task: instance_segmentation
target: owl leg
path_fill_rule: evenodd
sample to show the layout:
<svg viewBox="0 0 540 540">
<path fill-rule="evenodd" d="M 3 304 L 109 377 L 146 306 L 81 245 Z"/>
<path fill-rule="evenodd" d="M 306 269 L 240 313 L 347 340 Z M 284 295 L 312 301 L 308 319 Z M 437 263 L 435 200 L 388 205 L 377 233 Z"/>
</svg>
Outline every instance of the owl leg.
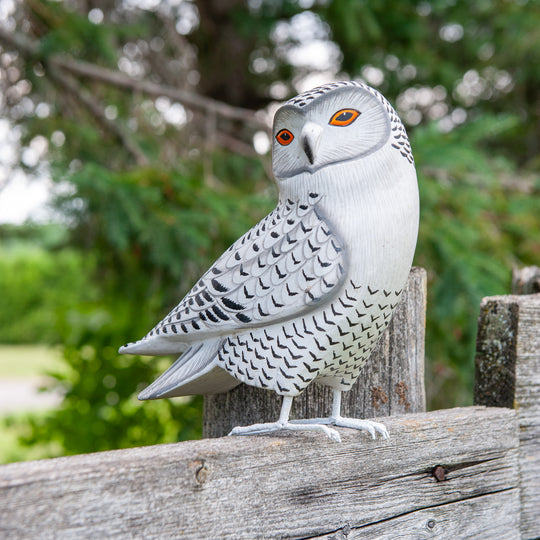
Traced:
<svg viewBox="0 0 540 540">
<path fill-rule="evenodd" d="M 293 398 L 288 396 L 284 396 L 279 419 L 277 422 L 255 424 L 248 426 L 240 426 L 233 428 L 229 435 L 253 435 L 270 433 L 282 430 L 301 431 L 318 431 L 322 432 L 335 442 L 342 442 L 337 431 L 324 425 L 315 421 L 299 424 L 289 422 L 290 409 L 291 409 Z"/>
<path fill-rule="evenodd" d="M 323 424 L 330 424 L 335 426 L 368 431 L 375 440 L 377 432 L 381 434 L 383 439 L 388 439 L 389 437 L 388 433 L 384 425 L 374 421 L 351 418 L 345 418 L 341 416 L 341 391 L 335 390 L 333 393 L 333 398 L 332 413 L 330 417 L 326 418 L 322 418 L 299 420 L 294 420 L 294 424 L 314 424 L 318 425 Z"/>
<path fill-rule="evenodd" d="M 383 439 L 389 439 L 389 435 L 384 425 L 374 421 L 351 418 L 343 418 L 341 415 L 341 396 L 342 392 L 334 389 L 333 396 L 332 416 L 329 419 L 331 424 L 342 427 L 368 431 L 375 440 L 376 436 L 376 432 L 380 433 Z"/>
</svg>

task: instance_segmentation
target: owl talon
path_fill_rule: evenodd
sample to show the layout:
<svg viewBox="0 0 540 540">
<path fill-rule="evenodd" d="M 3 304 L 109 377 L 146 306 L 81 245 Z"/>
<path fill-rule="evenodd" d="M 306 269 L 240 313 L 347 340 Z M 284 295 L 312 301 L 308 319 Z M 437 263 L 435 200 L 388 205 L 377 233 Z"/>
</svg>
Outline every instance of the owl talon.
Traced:
<svg viewBox="0 0 540 540">
<path fill-rule="evenodd" d="M 332 419 L 332 424 L 337 426 L 360 430 L 365 430 L 369 432 L 373 439 L 376 439 L 376 433 L 380 433 L 383 439 L 389 439 L 389 435 L 386 427 L 382 424 L 374 421 L 349 418 L 344 418 L 340 416 Z"/>
</svg>

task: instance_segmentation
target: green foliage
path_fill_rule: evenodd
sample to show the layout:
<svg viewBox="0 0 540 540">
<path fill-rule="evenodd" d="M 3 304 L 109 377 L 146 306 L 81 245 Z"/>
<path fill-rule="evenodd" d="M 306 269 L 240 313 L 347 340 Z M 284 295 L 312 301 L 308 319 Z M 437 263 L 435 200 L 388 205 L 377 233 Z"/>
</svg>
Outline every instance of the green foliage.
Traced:
<svg viewBox="0 0 540 540">
<path fill-rule="evenodd" d="M 146 168 L 117 173 L 89 162 L 68 178 L 77 192 L 58 199 L 58 209 L 78 225 L 73 234 L 80 244 L 97 253 L 99 272 L 115 271 L 106 276 L 110 281 L 102 281 L 102 285 L 129 295 L 148 296 L 148 278 L 153 283 L 150 292 L 167 287 L 175 300 L 179 290 L 187 290 L 199 276 L 200 269 L 211 261 L 267 212 L 271 205 L 269 198 L 254 194 L 250 195 L 230 184 L 208 185 L 198 165 L 190 171 L 188 164 L 180 170 L 167 170 Z M 242 163 L 255 174 L 262 169 L 256 161 L 243 159 Z M 243 173 L 242 168 L 232 165 L 234 172 Z M 226 163 L 221 163 L 222 168 L 227 168 Z"/>
<path fill-rule="evenodd" d="M 472 404 L 473 366 L 477 319 L 480 300 L 485 296 L 509 293 L 512 267 L 535 263 L 540 255 L 540 214 L 537 201 L 540 194 L 540 182 L 528 183 L 526 191 L 506 180 L 511 178 L 513 167 L 509 160 L 494 156 L 482 148 L 489 140 L 486 134 L 496 135 L 515 126 L 517 118 L 483 116 L 478 120 L 444 135 L 433 124 L 416 130 L 412 141 L 419 175 L 421 206 L 420 232 L 415 263 L 427 268 L 429 277 L 426 351 L 432 380 L 427 384 L 431 407 L 447 407 L 451 398 L 453 406 Z"/>
<path fill-rule="evenodd" d="M 113 45 L 115 33 L 113 28 L 105 24 L 91 24 L 86 13 L 80 13 L 67 7 L 64 3 L 46 0 L 42 0 L 38 3 L 34 3 L 34 14 L 37 23 L 49 27 L 50 30 L 41 42 L 41 49 L 40 53 L 46 57 L 52 54 L 68 51 L 78 57 L 84 57 L 89 61 L 97 59 L 104 60 L 112 64 L 116 59 L 116 51 Z"/>
<path fill-rule="evenodd" d="M 2 308 L 0 312 L 0 338 L 3 343 L 60 343 L 60 336 L 56 323 L 68 307 L 78 302 L 93 298 L 95 288 L 90 282 L 92 259 L 88 257 L 82 257 L 79 252 L 69 249 L 63 249 L 52 253 L 39 246 L 31 246 L 20 242 L 10 247 L 0 248 L 0 296 L 2 300 Z"/>
<path fill-rule="evenodd" d="M 64 359 L 69 371 L 55 374 L 55 388 L 65 394 L 61 408 L 36 417 L 30 417 L 26 432 L 21 441 L 28 446 L 45 447 L 49 453 L 60 450 L 64 453 L 70 454 L 169 442 L 200 437 L 202 421 L 200 398 L 177 401 L 164 400 L 143 404 L 136 401 L 136 391 L 142 389 L 144 382 L 152 379 L 156 372 L 155 362 L 144 362 L 141 357 L 117 355 L 118 339 L 130 332 L 132 313 L 125 313 L 122 318 L 117 306 L 80 306 L 67 314 L 64 331 Z"/>
</svg>

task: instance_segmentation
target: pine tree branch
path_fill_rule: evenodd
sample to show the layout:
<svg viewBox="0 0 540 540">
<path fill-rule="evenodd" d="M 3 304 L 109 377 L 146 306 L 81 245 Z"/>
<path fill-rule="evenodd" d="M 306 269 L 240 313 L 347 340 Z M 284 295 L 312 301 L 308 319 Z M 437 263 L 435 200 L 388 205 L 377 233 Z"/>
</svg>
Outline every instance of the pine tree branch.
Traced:
<svg viewBox="0 0 540 540">
<path fill-rule="evenodd" d="M 24 56 L 36 61 L 42 60 L 45 66 L 49 66 L 49 76 L 59 84 L 87 109 L 103 127 L 114 135 L 134 158 L 139 166 L 146 166 L 150 163 L 148 159 L 128 134 L 117 124 L 107 118 L 101 104 L 88 92 L 79 86 L 70 77 L 65 75 L 58 67 L 57 63 L 54 59 L 50 60 L 41 57 L 40 49 L 38 44 L 30 40 L 24 35 L 20 33 L 9 33 L 0 27 L 0 41 L 11 47 L 15 48 Z"/>
<path fill-rule="evenodd" d="M 37 42 L 30 40 L 23 34 L 16 32 L 9 32 L 0 27 L 0 42 L 19 51 L 25 57 L 65 70 L 78 77 L 87 78 L 124 89 L 142 93 L 154 97 L 164 96 L 181 103 L 189 107 L 210 112 L 222 117 L 247 123 L 256 128 L 267 130 L 269 125 L 253 111 L 234 106 L 184 90 L 162 85 L 148 81 L 135 79 L 123 73 L 79 60 L 74 59 L 65 54 L 48 56 L 43 55 Z"/>
<path fill-rule="evenodd" d="M 134 79 L 123 73 L 78 60 L 74 60 L 66 56 L 54 56 L 54 63 L 75 75 L 95 80 L 121 88 L 131 90 L 155 97 L 164 96 L 193 108 L 200 109 L 229 119 L 242 121 L 264 129 L 268 127 L 253 111 L 232 106 L 222 102 L 201 96 L 195 93 L 162 85 L 148 81 Z"/>
<path fill-rule="evenodd" d="M 10 32 L 0 26 L 0 42 L 11 48 L 14 48 L 24 56 L 36 60 L 41 60 L 40 49 L 38 43 L 29 39 L 23 34 L 15 32 Z"/>
<path fill-rule="evenodd" d="M 101 103 L 91 94 L 75 82 L 73 78 L 54 67 L 49 70 L 49 76 L 61 86 L 89 111 L 98 123 L 106 130 L 116 137 L 124 147 L 134 158 L 138 166 L 144 167 L 149 165 L 149 160 L 139 147 L 128 134 L 119 124 L 108 119 Z"/>
</svg>

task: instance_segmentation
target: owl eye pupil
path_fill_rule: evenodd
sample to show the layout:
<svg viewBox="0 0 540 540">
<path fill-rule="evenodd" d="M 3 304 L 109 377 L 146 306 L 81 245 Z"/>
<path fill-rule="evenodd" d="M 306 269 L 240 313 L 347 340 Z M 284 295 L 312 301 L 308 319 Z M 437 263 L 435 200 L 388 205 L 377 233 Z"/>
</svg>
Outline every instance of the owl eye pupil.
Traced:
<svg viewBox="0 0 540 540">
<path fill-rule="evenodd" d="M 343 122 L 349 120 L 353 115 L 353 113 L 349 111 L 348 112 L 344 112 L 338 115 L 336 119 L 336 120 L 340 122 Z"/>
<path fill-rule="evenodd" d="M 277 133 L 276 138 L 277 142 L 282 146 L 286 146 L 291 143 L 294 138 L 294 136 L 290 131 L 286 129 L 283 129 Z"/>
<path fill-rule="evenodd" d="M 343 109 L 338 111 L 334 114 L 330 120 L 330 125 L 339 126 L 343 127 L 352 124 L 358 117 L 362 113 L 355 109 Z"/>
</svg>

